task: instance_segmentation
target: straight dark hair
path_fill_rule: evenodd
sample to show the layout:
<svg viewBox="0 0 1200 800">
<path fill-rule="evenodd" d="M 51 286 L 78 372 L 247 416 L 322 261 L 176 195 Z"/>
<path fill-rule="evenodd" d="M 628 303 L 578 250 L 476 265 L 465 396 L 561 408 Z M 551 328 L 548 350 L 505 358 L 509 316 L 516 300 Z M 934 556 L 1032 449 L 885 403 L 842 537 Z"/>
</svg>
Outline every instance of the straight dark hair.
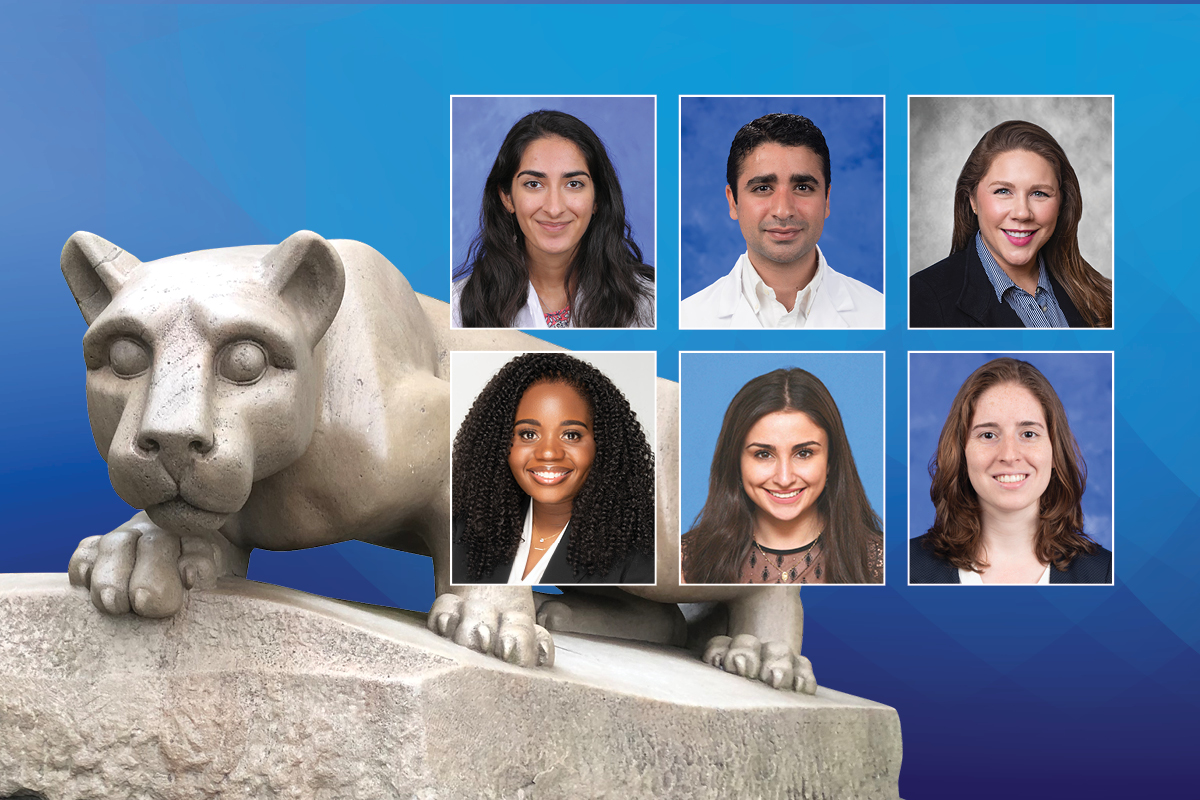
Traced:
<svg viewBox="0 0 1200 800">
<path fill-rule="evenodd" d="M 879 580 L 872 576 L 872 545 L 882 543 L 881 521 L 870 505 L 860 479 L 836 403 L 822 382 L 803 368 L 779 369 L 749 381 L 735 396 L 725 414 L 713 458 L 707 500 L 686 536 L 690 537 L 683 569 L 687 583 L 736 583 L 754 545 L 753 528 L 757 508 L 742 488 L 741 456 L 749 431 L 763 416 L 782 411 L 801 411 L 826 433 L 829 445 L 825 487 L 816 504 L 826 524 L 822 539 L 827 583 L 865 583 Z"/>
<path fill-rule="evenodd" d="M 511 196 L 512 184 L 527 146 L 546 137 L 560 137 L 577 145 L 586 162 L 594 185 L 596 209 L 583 236 L 566 278 L 573 327 L 653 327 L 655 269 L 646 265 L 628 223 L 619 180 L 602 141 L 585 123 L 573 116 L 559 111 L 540 110 L 523 117 L 508 132 L 485 183 L 479 220 L 479 231 L 471 243 L 466 259 L 453 273 L 456 280 L 470 275 L 461 293 L 460 305 L 463 327 L 511 327 L 526 301 L 529 282 L 525 238 L 514 215 L 504 207 L 500 194 Z"/>
<path fill-rule="evenodd" d="M 1078 227 L 1084 209 L 1078 179 L 1063 149 L 1046 130 L 1030 122 L 1011 120 L 997 125 L 983 136 L 971 153 L 957 180 L 954 201 L 954 225 L 951 254 L 973 247 L 979 227 L 978 218 L 972 209 L 972 199 L 996 157 L 1006 152 L 1025 151 L 1041 156 L 1052 166 L 1059 184 L 1061 199 L 1055 230 L 1042 248 L 1046 268 L 1066 290 L 1071 301 L 1089 327 L 1112 327 L 1112 281 L 1104 277 L 1082 257 L 1077 238 Z"/>
</svg>

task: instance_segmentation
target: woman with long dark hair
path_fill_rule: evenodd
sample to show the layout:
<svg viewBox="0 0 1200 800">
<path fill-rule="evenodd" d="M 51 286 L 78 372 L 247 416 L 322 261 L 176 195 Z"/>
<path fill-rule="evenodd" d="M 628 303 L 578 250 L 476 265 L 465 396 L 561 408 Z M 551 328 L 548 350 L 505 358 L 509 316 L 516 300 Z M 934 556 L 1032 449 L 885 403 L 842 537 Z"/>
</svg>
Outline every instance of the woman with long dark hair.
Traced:
<svg viewBox="0 0 1200 800">
<path fill-rule="evenodd" d="M 1045 129 L 1025 121 L 1006 121 L 988 131 L 972 151 L 957 180 L 954 199 L 954 226 L 951 253 L 946 259 L 913 275 L 910 281 L 910 323 L 912 327 L 1112 327 L 1112 283 L 1083 259 L 1077 237 L 1083 206 L 1078 178 L 1061 146 Z"/>
<path fill-rule="evenodd" d="M 1082 499 L 1086 484 L 1086 466 L 1068 422 L 1066 412 L 1052 385 L 1032 363 L 1001 357 L 978 367 L 959 389 L 941 433 L 935 455 L 930 464 L 935 520 L 927 533 L 910 541 L 910 582 L 982 584 L 1111 583 L 1112 554 L 1084 533 Z"/>
<path fill-rule="evenodd" d="M 643 430 L 627 399 L 609 378 L 592 365 L 563 353 L 531 353 L 515 357 L 490 380 L 472 405 L 455 438 L 453 452 L 453 583 L 649 584 L 654 581 L 654 536 L 655 522 L 654 455 Z"/>
<path fill-rule="evenodd" d="M 724 417 L 713 458 L 706 503 L 682 542 L 684 580 L 688 583 L 767 583 L 780 584 L 843 583 L 880 583 L 883 576 L 883 548 L 880 521 L 870 504 L 858 474 L 838 407 L 822 382 L 804 369 L 779 369 L 749 381 L 735 396 Z"/>
<path fill-rule="evenodd" d="M 456 269 L 452 297 L 453 327 L 584 328 L 654 327 L 654 269 L 642 263 L 643 255 L 632 236 L 617 175 L 601 139 L 583 122 L 564 112 L 541 110 L 521 118 L 507 134 L 485 183 L 478 231 L 463 264 Z"/>
</svg>

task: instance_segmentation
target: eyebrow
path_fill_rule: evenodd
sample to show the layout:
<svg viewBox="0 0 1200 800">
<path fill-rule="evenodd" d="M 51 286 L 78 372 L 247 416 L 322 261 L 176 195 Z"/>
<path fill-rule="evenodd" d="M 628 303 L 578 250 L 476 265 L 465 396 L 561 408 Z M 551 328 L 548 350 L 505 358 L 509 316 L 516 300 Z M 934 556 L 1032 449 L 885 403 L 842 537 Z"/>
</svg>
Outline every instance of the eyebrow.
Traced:
<svg viewBox="0 0 1200 800">
<path fill-rule="evenodd" d="M 1000 186 L 1008 188 L 1016 188 L 1015 184 L 1002 180 L 994 180 L 988 186 Z M 1042 184 L 1040 183 L 1031 185 L 1029 188 L 1034 189 L 1047 189 L 1053 191 L 1057 188 L 1050 184 Z"/>
<path fill-rule="evenodd" d="M 776 449 L 774 445 L 765 443 L 752 442 L 752 443 L 747 444 L 746 449 L 759 448 L 775 451 Z M 794 450 L 801 448 L 814 447 L 812 446 L 820 447 L 821 443 L 814 440 L 809 441 L 793 445 L 791 449 Z"/>
<path fill-rule="evenodd" d="M 588 425 L 583 421 L 567 419 L 569 420 L 564 420 L 559 423 L 560 427 L 567 426 L 577 426 L 587 429 Z M 514 427 L 521 425 L 528 425 L 541 426 L 540 420 L 532 419 L 522 419 L 514 422 Z"/>
<path fill-rule="evenodd" d="M 755 176 L 748 178 L 745 184 L 746 188 L 756 185 L 773 185 L 778 182 L 778 178 L 776 174 L 773 173 L 769 174 Z M 790 176 L 790 183 L 797 184 L 809 184 L 820 186 L 820 182 L 814 175 L 797 173 Z"/>
<path fill-rule="evenodd" d="M 1016 427 L 1032 427 L 1045 428 L 1045 426 L 1040 422 L 1032 420 L 1025 420 L 1017 423 Z M 972 430 L 976 430 L 982 428 L 999 428 L 1000 424 L 993 422 L 984 422 L 972 426 Z"/>
<path fill-rule="evenodd" d="M 524 175 L 528 175 L 532 177 L 543 179 L 547 179 L 547 174 L 541 171 L 529 170 L 522 170 L 517 173 L 517 177 Z M 586 170 L 577 170 L 576 171 L 566 172 L 562 174 L 562 178 L 572 178 L 581 176 L 590 177 Z"/>
</svg>

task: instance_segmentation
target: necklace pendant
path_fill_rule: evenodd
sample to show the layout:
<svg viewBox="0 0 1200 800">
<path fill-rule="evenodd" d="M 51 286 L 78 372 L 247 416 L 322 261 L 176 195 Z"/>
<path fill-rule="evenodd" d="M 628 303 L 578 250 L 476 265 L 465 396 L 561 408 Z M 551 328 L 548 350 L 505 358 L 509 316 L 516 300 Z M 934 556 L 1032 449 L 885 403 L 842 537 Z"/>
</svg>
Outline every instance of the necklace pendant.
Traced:
<svg viewBox="0 0 1200 800">
<path fill-rule="evenodd" d="M 790 570 L 784 570 L 781 574 L 781 578 L 782 582 L 789 582 L 790 578 L 789 579 Z"/>
<path fill-rule="evenodd" d="M 545 539 L 543 538 L 539 538 L 539 543 L 544 543 L 545 541 Z"/>
</svg>

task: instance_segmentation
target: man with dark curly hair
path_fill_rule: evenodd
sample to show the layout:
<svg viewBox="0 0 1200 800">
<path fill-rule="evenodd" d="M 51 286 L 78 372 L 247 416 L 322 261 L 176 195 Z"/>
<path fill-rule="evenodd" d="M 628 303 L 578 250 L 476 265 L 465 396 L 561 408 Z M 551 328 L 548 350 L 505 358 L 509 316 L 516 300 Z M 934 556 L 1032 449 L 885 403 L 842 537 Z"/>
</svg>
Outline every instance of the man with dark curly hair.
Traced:
<svg viewBox="0 0 1200 800">
<path fill-rule="evenodd" d="M 512 359 L 488 383 L 475 400 L 455 437 L 453 476 L 454 537 L 452 583 L 577 584 L 646 584 L 654 582 L 654 454 L 627 399 L 608 377 L 588 363 L 562 353 L 528 353 Z"/>
</svg>

